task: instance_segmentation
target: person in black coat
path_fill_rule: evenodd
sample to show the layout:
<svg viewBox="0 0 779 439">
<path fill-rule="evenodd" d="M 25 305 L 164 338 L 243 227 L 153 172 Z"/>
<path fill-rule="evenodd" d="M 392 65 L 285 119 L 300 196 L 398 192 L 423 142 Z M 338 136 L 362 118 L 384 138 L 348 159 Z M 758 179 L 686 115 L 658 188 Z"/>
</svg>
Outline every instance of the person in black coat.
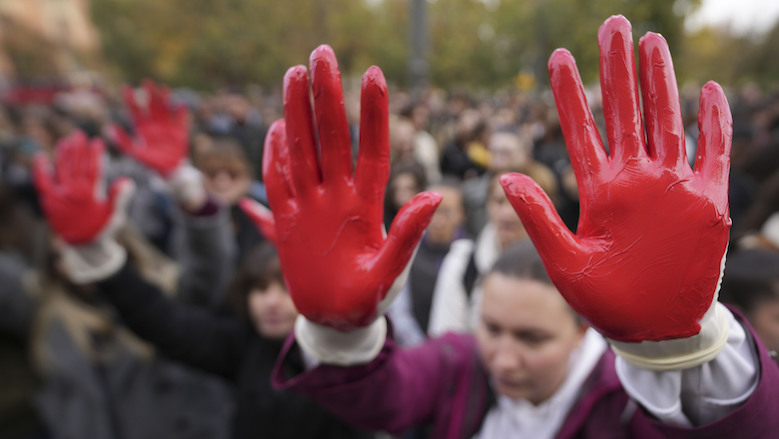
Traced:
<svg viewBox="0 0 779 439">
<path fill-rule="evenodd" d="M 271 386 L 270 379 L 274 363 L 286 337 L 293 329 L 297 312 L 286 290 L 275 248 L 270 243 L 262 243 L 248 254 L 239 268 L 231 292 L 232 299 L 246 319 L 218 317 L 204 310 L 186 307 L 168 300 L 153 286 L 142 279 L 131 265 L 126 264 L 115 274 L 97 283 L 102 295 L 115 306 L 125 324 L 141 337 L 151 342 L 166 356 L 220 376 L 235 384 L 237 401 L 233 438 L 371 438 L 371 434 L 354 430 L 327 413 L 324 408 L 302 396 L 277 390 Z M 301 373 L 305 366 L 298 352 L 286 372 L 291 376 Z"/>
</svg>

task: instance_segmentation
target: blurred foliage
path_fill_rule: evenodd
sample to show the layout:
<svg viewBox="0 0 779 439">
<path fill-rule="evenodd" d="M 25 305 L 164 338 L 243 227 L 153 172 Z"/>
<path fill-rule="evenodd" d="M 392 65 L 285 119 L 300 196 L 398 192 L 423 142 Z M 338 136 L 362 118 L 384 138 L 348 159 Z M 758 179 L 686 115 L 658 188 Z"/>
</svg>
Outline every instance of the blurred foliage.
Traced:
<svg viewBox="0 0 779 439">
<path fill-rule="evenodd" d="M 358 77 L 371 63 L 381 66 L 390 82 L 403 86 L 408 82 L 408 59 L 410 52 L 410 0 L 264 0 L 92 0 L 93 19 L 101 33 L 104 54 L 119 80 L 134 82 L 148 76 L 171 84 L 205 88 L 252 83 L 278 87 L 288 66 L 307 63 L 308 55 L 318 44 L 327 43 L 335 49 L 344 77 Z M 604 19 L 613 14 L 623 14 L 632 22 L 635 42 L 649 30 L 663 34 L 670 44 L 680 82 L 714 79 L 727 83 L 750 80 L 772 81 L 779 73 L 779 57 L 773 55 L 779 45 L 779 27 L 759 41 L 749 37 L 735 37 L 725 31 L 702 30 L 693 35 L 684 35 L 684 18 L 701 5 L 698 0 L 437 0 L 428 2 L 430 80 L 442 87 L 460 86 L 493 89 L 512 85 L 519 73 L 542 85 L 547 84 L 546 61 L 554 48 L 565 47 L 573 53 L 585 82 L 597 81 L 598 65 L 597 31 Z"/>
</svg>

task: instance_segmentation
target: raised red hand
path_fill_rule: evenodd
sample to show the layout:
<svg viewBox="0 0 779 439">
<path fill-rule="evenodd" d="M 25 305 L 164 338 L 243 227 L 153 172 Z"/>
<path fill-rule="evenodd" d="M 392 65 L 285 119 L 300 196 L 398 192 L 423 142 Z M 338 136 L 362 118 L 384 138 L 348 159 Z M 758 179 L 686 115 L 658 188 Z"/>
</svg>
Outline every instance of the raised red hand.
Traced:
<svg viewBox="0 0 779 439">
<path fill-rule="evenodd" d="M 726 98 L 717 83 L 710 82 L 702 89 L 698 121 L 700 134 L 694 170 L 689 167 L 685 154 L 684 135 L 677 86 L 668 45 L 660 35 L 648 32 L 639 42 L 640 78 L 644 115 L 642 124 L 630 24 L 623 16 L 609 18 L 599 30 L 601 81 L 609 150 L 607 154 L 588 106 L 573 56 L 566 50 L 556 50 L 549 60 L 551 82 L 564 134 L 579 187 L 581 210 L 577 234 L 568 232 L 546 194 L 528 177 L 516 174 L 502 177 L 501 183 L 541 255 L 550 277 L 571 306 L 606 337 L 625 342 L 656 341 L 690 337 L 700 332 L 700 321 L 715 300 L 731 224 L 727 198 L 732 121 Z"/>
<path fill-rule="evenodd" d="M 56 156 L 53 169 L 47 156 L 42 153 L 36 155 L 33 168 L 35 184 L 39 194 L 42 207 L 52 229 L 70 245 L 79 245 L 91 243 L 107 230 L 111 228 L 111 223 L 121 203 L 118 198 L 126 198 L 126 194 L 131 191 L 132 182 L 127 179 L 120 179 L 113 183 L 107 194 L 102 179 L 102 169 L 104 149 L 103 141 L 96 139 L 91 141 L 81 132 L 76 132 L 58 142 L 56 149 Z"/>
<path fill-rule="evenodd" d="M 369 325 L 381 311 L 380 304 L 413 255 L 416 245 L 440 200 L 440 196 L 430 193 L 419 194 L 400 211 L 385 239 L 382 223 L 382 205 L 389 169 L 388 97 L 383 73 L 376 67 L 369 68 L 362 79 L 359 153 L 354 174 L 352 170 L 351 142 L 336 56 L 328 46 L 320 46 L 311 54 L 311 89 L 315 108 L 310 105 L 309 81 L 305 66 L 292 67 L 286 74 L 284 80 L 284 119 L 273 124 L 267 136 L 263 162 L 263 173 L 274 218 L 277 244 L 286 282 L 298 310 L 310 321 L 343 330 Z"/>
<path fill-rule="evenodd" d="M 126 85 L 124 89 L 124 99 L 132 115 L 136 133 L 135 138 L 131 138 L 124 130 L 117 126 L 112 126 L 112 136 L 122 151 L 155 170 L 164 177 L 168 177 L 181 163 L 187 157 L 188 145 L 188 123 L 186 107 L 173 108 L 170 101 L 168 89 L 164 86 L 156 86 L 151 80 L 145 80 L 143 86 L 146 97 L 146 105 L 141 105 L 136 98 L 134 90 Z"/>
</svg>

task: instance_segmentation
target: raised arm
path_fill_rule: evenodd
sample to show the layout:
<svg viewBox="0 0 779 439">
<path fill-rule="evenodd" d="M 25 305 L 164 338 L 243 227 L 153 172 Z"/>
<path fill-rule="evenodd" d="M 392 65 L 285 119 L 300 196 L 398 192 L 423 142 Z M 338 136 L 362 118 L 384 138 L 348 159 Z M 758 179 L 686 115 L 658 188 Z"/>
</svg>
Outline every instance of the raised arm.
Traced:
<svg viewBox="0 0 779 439">
<path fill-rule="evenodd" d="M 727 194 L 732 121 L 728 104 L 720 86 L 710 81 L 703 88 L 700 99 L 698 155 L 693 169 L 687 164 L 679 99 L 670 53 L 663 37 L 649 32 L 639 42 L 639 76 L 636 72 L 630 25 L 623 16 L 607 19 L 599 33 L 601 80 L 608 147 L 604 147 L 586 101 L 583 88 L 573 57 L 566 50 L 556 50 L 549 60 L 551 84 L 579 189 L 582 211 L 576 235 L 567 230 L 546 194 L 528 177 L 516 174 L 502 177 L 501 182 L 539 252 L 552 281 L 573 308 L 609 340 L 619 356 L 618 371 L 627 391 L 648 408 L 658 408 L 656 402 L 676 413 L 654 413 L 663 420 L 682 425 L 703 424 L 720 418 L 747 399 L 757 378 L 756 358 L 742 328 L 717 298 L 730 229 Z M 711 404 L 699 413 L 702 402 L 716 400 L 723 404 Z M 643 124 L 639 103 L 639 82 L 643 104 Z M 726 366 L 732 366 L 729 373 L 721 373 Z"/>
<path fill-rule="evenodd" d="M 146 80 L 139 91 L 125 85 L 124 94 L 125 104 L 129 110 L 135 131 L 132 137 L 117 125 L 112 126 L 109 133 L 122 151 L 153 171 L 165 182 L 168 192 L 180 208 L 175 216 L 174 255 L 181 268 L 177 298 L 186 303 L 213 307 L 221 302 L 232 271 L 234 260 L 228 211 L 207 197 L 200 171 L 191 166 L 188 159 L 189 124 L 186 107 L 173 104 L 167 87 Z M 145 99 L 139 99 L 138 92 L 143 93 Z"/>
<path fill-rule="evenodd" d="M 311 55 L 310 77 L 304 65 L 290 68 L 284 78 L 284 119 L 272 125 L 266 143 L 263 163 L 273 222 L 260 211 L 255 217 L 267 226 L 272 225 L 284 275 L 290 293 L 301 314 L 295 328 L 295 342 L 320 365 L 300 377 L 282 376 L 279 363 L 273 380 L 277 386 L 305 392 L 315 400 L 325 401 L 329 409 L 359 426 L 399 430 L 432 416 L 446 381 L 463 368 L 457 367 L 473 353 L 467 349 L 459 350 L 460 362 L 448 357 L 447 350 L 432 346 L 413 351 L 399 351 L 387 337 L 387 322 L 382 314 L 405 282 L 408 266 L 420 238 L 441 198 L 437 194 L 423 193 L 416 196 L 401 209 L 388 233 L 384 234 L 382 207 L 389 167 L 388 98 L 383 73 L 376 67 L 369 68 L 362 79 L 359 154 L 353 171 L 348 126 L 336 59 L 330 47 L 320 46 Z"/>
<path fill-rule="evenodd" d="M 309 81 L 305 66 L 290 68 L 284 79 L 284 119 L 273 124 L 267 137 L 263 167 L 270 205 L 274 218 L 276 240 L 285 277 L 291 295 L 302 316 L 296 327 L 296 335 L 302 346 L 323 361 L 341 363 L 340 353 L 326 348 L 321 337 L 342 335 L 360 339 L 370 345 L 364 360 L 377 353 L 381 346 L 386 328 L 383 318 L 378 318 L 405 281 L 405 270 L 421 236 L 440 200 L 440 196 L 427 192 L 417 195 L 401 211 L 385 237 L 382 225 L 382 202 L 389 169 L 388 98 L 384 78 L 378 67 L 371 67 L 362 78 L 360 148 L 356 169 L 352 170 L 351 143 L 336 59 L 330 47 L 321 46 L 311 54 L 311 79 L 314 107 L 310 105 Z"/>
<path fill-rule="evenodd" d="M 164 297 L 160 291 L 140 277 L 127 263 L 127 252 L 115 241 L 115 233 L 124 222 L 126 206 L 132 191 L 132 183 L 125 179 L 115 182 L 107 194 L 103 178 L 104 146 L 100 140 L 88 140 L 83 133 L 77 132 L 58 143 L 56 156 L 53 166 L 45 155 L 36 156 L 34 175 L 45 215 L 54 232 L 64 241 L 62 252 L 64 268 L 71 281 L 80 284 L 93 284 L 103 292 L 104 298 L 116 306 L 123 320 L 132 330 L 164 351 L 166 355 L 218 374 L 232 377 L 243 353 L 243 332 L 237 323 L 218 319 L 202 311 L 178 305 Z"/>
</svg>

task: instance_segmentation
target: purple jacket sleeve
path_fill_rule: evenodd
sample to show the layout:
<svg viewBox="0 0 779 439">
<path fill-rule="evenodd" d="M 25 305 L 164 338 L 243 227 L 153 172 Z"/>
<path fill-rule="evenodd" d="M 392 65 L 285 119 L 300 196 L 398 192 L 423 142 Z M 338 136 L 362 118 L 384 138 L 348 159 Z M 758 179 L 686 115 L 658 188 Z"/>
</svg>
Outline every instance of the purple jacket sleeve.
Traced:
<svg viewBox="0 0 779 439">
<path fill-rule="evenodd" d="M 475 343 L 471 336 L 448 334 L 410 349 L 401 349 L 389 338 L 379 354 L 372 362 L 364 365 L 348 367 L 321 365 L 303 374 L 292 377 L 283 376 L 280 365 L 285 361 L 295 341 L 293 335 L 289 338 L 278 360 L 272 377 L 274 386 L 306 394 L 345 421 L 360 428 L 398 432 L 419 423 L 434 422 L 437 430 L 442 428 L 441 416 L 452 416 L 451 424 L 462 421 L 464 414 L 452 413 L 452 408 L 465 404 L 453 404 L 460 393 L 467 397 L 458 384 L 468 385 L 473 374 Z"/>
<path fill-rule="evenodd" d="M 779 432 L 779 400 L 777 393 L 779 389 L 779 366 L 769 355 L 767 349 L 759 339 L 750 325 L 737 311 L 733 313 L 743 326 L 755 347 L 760 365 L 760 373 L 759 384 L 751 396 L 739 407 L 718 421 L 694 428 L 684 428 L 665 424 L 655 419 L 645 411 L 638 410 L 632 421 L 631 429 L 635 437 L 679 439 L 712 439 L 723 438 L 760 439 L 772 437 L 776 437 Z"/>
</svg>

